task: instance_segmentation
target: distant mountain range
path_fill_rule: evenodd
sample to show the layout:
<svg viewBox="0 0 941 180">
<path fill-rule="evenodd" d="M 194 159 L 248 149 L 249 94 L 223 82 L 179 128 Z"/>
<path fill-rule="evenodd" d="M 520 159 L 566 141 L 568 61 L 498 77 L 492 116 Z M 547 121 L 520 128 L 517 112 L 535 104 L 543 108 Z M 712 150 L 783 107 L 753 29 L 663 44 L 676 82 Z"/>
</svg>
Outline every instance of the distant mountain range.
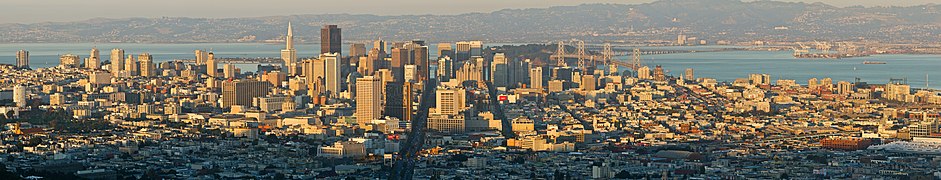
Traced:
<svg viewBox="0 0 941 180">
<path fill-rule="evenodd" d="M 421 15 L 387 16 L 339 14 L 279 16 L 244 18 L 195 18 L 175 17 L 153 18 L 99 19 L 74 22 L 39 23 L 31 24 L 0 24 L 0 42 L 150 42 L 159 43 L 208 42 L 271 42 L 279 40 L 285 33 L 287 22 L 294 22 L 296 41 L 312 43 L 319 42 L 319 28 L 325 24 L 336 24 L 343 28 L 343 39 L 348 42 L 372 40 L 381 37 L 388 40 L 424 39 L 430 42 L 465 40 L 484 40 L 490 42 L 542 42 L 573 39 L 574 38 L 596 42 L 605 41 L 621 41 L 674 40 L 680 34 L 712 41 L 717 40 L 741 41 L 750 40 L 778 41 L 783 40 L 871 40 L 887 42 L 936 42 L 941 40 L 941 5 L 934 4 L 906 7 L 837 7 L 819 3 L 796 3 L 769 1 L 707 0 L 663 0 L 650 3 L 632 5 L 612 4 L 591 4 L 532 9 L 508 9 L 487 13 L 474 13 L 455 15 Z"/>
</svg>

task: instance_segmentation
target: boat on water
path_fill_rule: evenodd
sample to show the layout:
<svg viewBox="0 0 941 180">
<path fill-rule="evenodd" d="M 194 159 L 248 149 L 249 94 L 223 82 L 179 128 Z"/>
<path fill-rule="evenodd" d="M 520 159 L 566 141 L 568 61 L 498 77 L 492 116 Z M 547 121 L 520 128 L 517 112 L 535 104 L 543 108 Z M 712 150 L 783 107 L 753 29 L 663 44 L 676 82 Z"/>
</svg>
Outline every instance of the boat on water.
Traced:
<svg viewBox="0 0 941 180">
<path fill-rule="evenodd" d="M 869 56 L 865 54 L 850 54 L 828 53 L 810 53 L 808 54 L 796 54 L 792 55 L 796 58 L 805 59 L 840 59 L 847 58 L 862 57 Z"/>
<path fill-rule="evenodd" d="M 886 62 L 872 61 L 864 61 L 863 64 L 886 64 Z"/>
</svg>

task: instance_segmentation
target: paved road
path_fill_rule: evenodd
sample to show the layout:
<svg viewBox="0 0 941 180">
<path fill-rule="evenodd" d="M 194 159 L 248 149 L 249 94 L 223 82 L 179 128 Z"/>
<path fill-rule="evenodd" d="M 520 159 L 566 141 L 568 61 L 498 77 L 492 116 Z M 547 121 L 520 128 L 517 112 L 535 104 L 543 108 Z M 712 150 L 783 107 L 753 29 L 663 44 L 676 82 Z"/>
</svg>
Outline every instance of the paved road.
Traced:
<svg viewBox="0 0 941 180">
<path fill-rule="evenodd" d="M 493 113 L 495 119 L 501 120 L 502 124 L 502 133 L 505 138 L 513 138 L 517 135 L 512 131 L 512 124 L 511 120 L 507 119 L 503 110 L 502 106 L 499 102 L 497 98 L 497 93 L 496 89 L 490 81 L 486 83 L 489 95 L 491 109 L 491 113 Z"/>
<path fill-rule="evenodd" d="M 418 152 L 421 150 L 425 140 L 425 130 L 427 125 L 428 109 L 434 104 L 435 96 L 435 90 L 437 86 L 437 82 L 433 80 L 426 80 L 424 83 L 424 88 L 420 97 L 420 102 L 418 112 L 413 115 L 411 126 L 411 129 L 405 142 L 400 150 L 399 157 L 400 157 L 393 166 L 393 170 L 391 179 L 396 180 L 409 180 L 413 178 L 415 164 L 418 160 Z"/>
<path fill-rule="evenodd" d="M 580 114 L 576 113 L 569 109 L 568 108 L 564 103 L 562 103 L 560 99 L 554 95 L 550 96 L 550 97 L 555 103 L 555 104 L 559 106 L 561 110 L 569 114 L 576 120 L 580 122 L 586 130 L 594 130 L 593 123 L 584 120 Z"/>
</svg>

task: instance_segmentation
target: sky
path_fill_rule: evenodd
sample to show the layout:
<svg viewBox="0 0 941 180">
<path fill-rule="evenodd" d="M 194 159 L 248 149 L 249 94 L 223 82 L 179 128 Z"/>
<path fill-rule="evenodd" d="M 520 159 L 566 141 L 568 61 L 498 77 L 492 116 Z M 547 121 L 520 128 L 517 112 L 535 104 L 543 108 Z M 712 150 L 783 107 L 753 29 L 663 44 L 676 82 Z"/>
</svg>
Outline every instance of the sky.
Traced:
<svg viewBox="0 0 941 180">
<path fill-rule="evenodd" d="M 607 3 L 628 4 L 647 3 L 655 0 L 0 0 L 0 23 L 26 23 L 78 21 L 96 18 L 162 17 L 194 17 L 217 18 L 244 17 L 308 14 L 333 14 L 337 13 L 391 15 L 455 14 L 478 12 L 490 12 L 503 9 L 542 8 L 553 6 L 563 6 L 590 3 Z M 837 6 L 851 6 L 855 5 L 872 6 L 910 6 L 938 2 L 938 0 L 778 0 L 792 2 L 822 2 Z"/>
</svg>

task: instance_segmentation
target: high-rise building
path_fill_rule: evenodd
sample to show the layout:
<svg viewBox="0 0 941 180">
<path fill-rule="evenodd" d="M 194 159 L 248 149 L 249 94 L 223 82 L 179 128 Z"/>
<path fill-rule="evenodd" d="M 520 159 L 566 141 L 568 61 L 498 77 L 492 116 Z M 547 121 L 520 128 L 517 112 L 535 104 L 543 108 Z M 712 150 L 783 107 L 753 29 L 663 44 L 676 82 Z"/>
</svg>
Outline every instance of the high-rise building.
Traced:
<svg viewBox="0 0 941 180">
<path fill-rule="evenodd" d="M 548 82 L 548 91 L 551 92 L 560 92 L 565 91 L 570 88 L 570 83 L 572 82 L 568 82 L 564 80 L 552 80 Z"/>
<path fill-rule="evenodd" d="M 808 88 L 814 89 L 818 87 L 818 84 L 819 82 L 817 78 L 812 78 L 808 79 Z"/>
<path fill-rule="evenodd" d="M 139 75 L 139 63 L 134 57 L 132 54 L 128 54 L 126 59 L 125 60 L 125 71 L 127 72 L 127 76 L 135 76 Z"/>
<path fill-rule="evenodd" d="M 389 48 L 405 48 L 407 43 L 410 43 L 408 42 L 391 42 L 391 47 Z"/>
<path fill-rule="evenodd" d="M 272 71 L 268 72 L 264 72 L 262 75 L 262 80 L 266 81 L 270 83 L 275 87 L 282 87 L 282 82 L 286 81 L 287 79 L 287 74 L 283 72 L 279 71 Z"/>
<path fill-rule="evenodd" d="M 350 49 L 350 57 L 358 57 L 366 55 L 368 53 L 366 47 L 364 43 L 352 43 Z"/>
<path fill-rule="evenodd" d="M 463 133 L 466 129 L 467 125 L 466 120 L 464 116 L 453 115 L 449 115 L 437 113 L 430 113 L 427 122 L 427 129 L 435 131 L 445 133 Z"/>
<path fill-rule="evenodd" d="M 302 69 L 302 74 L 307 80 L 308 84 L 308 93 L 312 96 L 317 96 L 322 95 L 328 91 L 327 86 L 327 78 L 328 73 L 332 74 L 335 73 L 339 74 L 339 72 L 328 72 L 327 67 L 327 58 L 326 54 L 322 54 L 318 59 L 309 59 L 302 61 L 301 65 Z"/>
<path fill-rule="evenodd" d="M 382 93 L 381 95 L 382 84 L 379 77 L 371 76 L 364 76 L 364 77 L 356 79 L 356 108 L 355 115 L 358 124 L 366 124 L 381 117 L 381 101 Z"/>
<path fill-rule="evenodd" d="M 666 79 L 665 75 L 664 70 L 661 65 L 656 65 L 653 74 L 654 77 L 653 78 L 657 81 L 665 81 Z"/>
<path fill-rule="evenodd" d="M 839 81 L 838 84 L 838 93 L 844 95 L 848 95 L 853 93 L 854 91 L 854 87 L 852 83 L 845 81 Z"/>
<path fill-rule="evenodd" d="M 395 82 L 404 82 L 404 66 L 409 59 L 410 56 L 408 50 L 404 48 L 394 47 L 392 50 L 391 56 L 392 60 L 389 68 L 393 71 L 393 78 Z"/>
<path fill-rule="evenodd" d="M 509 87 L 509 77 L 510 79 L 509 69 L 506 57 L 504 53 L 495 53 L 493 57 L 493 61 L 490 68 L 491 72 L 491 81 L 495 87 Z"/>
<path fill-rule="evenodd" d="M 456 115 L 463 111 L 466 107 L 466 94 L 464 88 L 455 88 L 439 87 L 436 91 L 436 106 L 437 112 L 441 114 L 452 115 Z"/>
<path fill-rule="evenodd" d="M 236 72 L 236 67 L 233 65 L 235 64 L 224 64 L 223 69 L 223 76 L 225 79 L 229 79 L 236 78 L 237 73 Z"/>
<path fill-rule="evenodd" d="M 251 106 L 253 98 L 266 96 L 271 88 L 271 84 L 265 81 L 245 80 L 228 80 L 223 82 L 222 93 L 222 108 L 228 108 L 234 105 Z"/>
<path fill-rule="evenodd" d="M 911 86 L 907 84 L 903 84 L 899 82 L 891 82 L 886 84 L 885 91 L 882 95 L 883 98 L 891 100 L 906 101 L 906 96 L 910 95 L 911 93 Z"/>
<path fill-rule="evenodd" d="M 323 61 L 324 65 L 323 64 L 324 69 L 323 71 L 324 75 L 323 77 L 325 81 L 325 90 L 329 92 L 333 96 L 338 96 L 341 90 L 342 84 L 342 77 L 340 71 L 341 64 L 340 60 L 339 53 L 326 53 L 321 55 L 320 59 Z"/>
<path fill-rule="evenodd" d="M 15 103 L 16 107 L 23 108 L 27 107 L 27 95 L 28 93 L 26 87 L 22 85 L 15 85 L 13 91 L 13 102 Z"/>
<path fill-rule="evenodd" d="M 140 75 L 146 77 L 153 77 L 157 75 L 154 63 L 153 62 L 152 57 L 153 56 L 148 53 L 144 53 L 139 55 L 138 59 L 140 63 Z"/>
<path fill-rule="evenodd" d="M 49 104 L 53 106 L 59 106 L 65 104 L 65 97 L 63 94 L 59 93 L 56 93 L 49 96 L 50 102 Z"/>
<path fill-rule="evenodd" d="M 209 52 L 207 56 L 206 64 L 207 74 L 211 77 L 216 78 L 220 77 L 217 75 L 218 69 L 218 62 L 216 61 L 214 57 L 214 53 L 210 52 Z"/>
<path fill-rule="evenodd" d="M 286 34 L 285 41 L 286 45 L 285 49 L 281 50 L 281 57 L 283 61 L 285 72 L 292 76 L 297 74 L 297 57 L 295 48 L 293 46 L 293 31 L 290 21 L 288 24 L 287 36 Z"/>
<path fill-rule="evenodd" d="M 580 87 L 582 91 L 592 91 L 597 89 L 597 85 L 594 75 L 583 75 L 581 78 L 581 82 Z"/>
<path fill-rule="evenodd" d="M 365 76 L 369 76 L 374 75 L 375 71 L 381 68 L 381 62 L 385 55 L 381 49 L 377 48 L 372 48 L 368 53 L 365 59 L 361 60 L 359 63 L 358 67 L 361 71 L 359 72 Z"/>
<path fill-rule="evenodd" d="M 342 49 L 341 40 L 341 28 L 338 28 L 337 25 L 325 25 L 321 30 L 321 54 L 328 53 L 341 53 Z"/>
<path fill-rule="evenodd" d="M 826 90 L 832 90 L 833 88 L 833 83 L 831 78 L 825 78 L 820 80 L 820 84 L 821 88 L 825 89 Z"/>
<path fill-rule="evenodd" d="M 379 49 L 377 50 L 383 54 L 387 54 L 385 53 L 389 51 L 387 51 L 386 42 L 384 41 L 380 38 L 380 39 L 375 41 L 373 45 L 373 49 Z"/>
<path fill-rule="evenodd" d="M 123 49 L 118 49 L 116 48 L 111 50 L 110 57 L 109 61 L 110 60 L 111 64 L 109 68 L 112 74 L 112 76 L 116 76 L 120 74 L 125 68 L 125 58 L 124 60 L 125 53 Z"/>
<path fill-rule="evenodd" d="M 203 50 L 194 50 L 195 62 L 196 65 L 204 65 L 208 62 L 206 62 L 208 59 L 208 53 L 210 52 Z"/>
<path fill-rule="evenodd" d="M 439 82 L 445 82 L 450 80 L 453 75 L 453 62 L 450 56 L 444 56 L 439 58 L 437 65 L 437 77 Z"/>
<path fill-rule="evenodd" d="M 60 66 L 72 68 L 76 67 L 80 67 L 78 66 L 81 65 L 81 62 L 79 61 L 80 57 L 78 55 L 70 54 L 65 54 L 60 56 Z"/>
<path fill-rule="evenodd" d="M 483 47 L 484 45 L 482 41 L 471 41 L 469 42 L 470 48 L 470 55 L 471 57 L 476 56 L 483 56 Z"/>
<path fill-rule="evenodd" d="M 429 75 L 429 68 L 430 62 L 429 64 L 428 46 L 416 46 L 418 47 L 411 48 L 412 52 L 412 56 L 413 62 L 416 66 L 417 77 L 419 81 L 426 80 Z"/>
<path fill-rule="evenodd" d="M 29 68 L 29 52 L 25 50 L 20 50 L 16 52 L 16 68 Z"/>
<path fill-rule="evenodd" d="M 522 86 L 519 85 L 530 84 L 530 70 L 532 67 L 532 63 L 530 59 L 526 59 L 521 61 L 510 61 L 513 63 L 509 66 L 510 76 L 510 86 L 514 88 L 518 88 Z"/>
<path fill-rule="evenodd" d="M 418 82 L 418 67 L 417 65 L 413 65 L 409 64 L 411 65 L 405 65 L 404 68 L 404 82 L 411 82 L 413 83 Z"/>
<path fill-rule="evenodd" d="M 551 74 L 552 80 L 561 80 L 565 81 L 572 82 L 578 79 L 574 74 L 574 69 L 570 67 L 553 67 L 552 70 Z"/>
<path fill-rule="evenodd" d="M 478 57 L 473 60 L 464 61 L 462 66 L 455 72 L 455 78 L 459 83 L 463 83 L 467 81 L 484 82 L 485 79 L 483 74 L 484 70 L 483 59 L 482 57 Z"/>
<path fill-rule="evenodd" d="M 640 79 L 652 79 L 650 68 L 648 66 L 645 66 L 638 68 L 637 73 L 637 77 Z"/>
<path fill-rule="evenodd" d="M 383 115 L 393 117 L 400 119 L 405 119 L 405 101 L 404 97 L 405 91 L 404 85 L 405 83 L 401 81 L 393 81 L 391 82 L 386 82 L 385 87 L 383 92 L 385 96 L 385 103 L 382 105 L 384 106 Z"/>
<path fill-rule="evenodd" d="M 758 86 L 759 85 L 767 85 L 771 83 L 769 74 L 750 74 L 749 77 L 749 79 L 752 85 Z"/>
<path fill-rule="evenodd" d="M 542 79 L 543 73 L 543 68 L 541 67 L 533 67 L 530 71 L 530 87 L 534 89 L 543 89 L 543 77 Z"/>
<path fill-rule="evenodd" d="M 85 67 L 85 68 L 90 69 L 99 69 L 101 65 L 100 58 L 100 51 L 96 48 L 92 48 L 94 49 L 91 49 L 89 58 L 86 58 Z"/>
<path fill-rule="evenodd" d="M 405 82 L 403 85 L 403 92 L 402 96 L 403 102 L 402 100 L 403 114 L 401 120 L 408 122 L 411 122 L 413 113 L 413 103 L 412 105 L 413 100 L 415 100 L 413 96 L 413 89 L 416 85 L 413 83 L 409 82 Z"/>
<path fill-rule="evenodd" d="M 449 57 L 454 58 L 452 46 L 451 43 L 440 43 L 437 45 L 437 49 L 438 57 Z"/>
<path fill-rule="evenodd" d="M 88 77 L 89 83 L 92 84 L 96 85 L 109 84 L 111 83 L 111 73 L 102 71 L 92 71 Z"/>
<path fill-rule="evenodd" d="M 687 68 L 685 71 L 685 79 L 688 80 L 695 80 L 694 71 L 692 68 Z"/>
<path fill-rule="evenodd" d="M 471 56 L 471 43 L 466 41 L 461 41 L 456 43 L 456 47 L 454 51 L 455 55 L 456 56 L 452 58 L 457 62 L 461 62 L 469 60 Z"/>
</svg>

